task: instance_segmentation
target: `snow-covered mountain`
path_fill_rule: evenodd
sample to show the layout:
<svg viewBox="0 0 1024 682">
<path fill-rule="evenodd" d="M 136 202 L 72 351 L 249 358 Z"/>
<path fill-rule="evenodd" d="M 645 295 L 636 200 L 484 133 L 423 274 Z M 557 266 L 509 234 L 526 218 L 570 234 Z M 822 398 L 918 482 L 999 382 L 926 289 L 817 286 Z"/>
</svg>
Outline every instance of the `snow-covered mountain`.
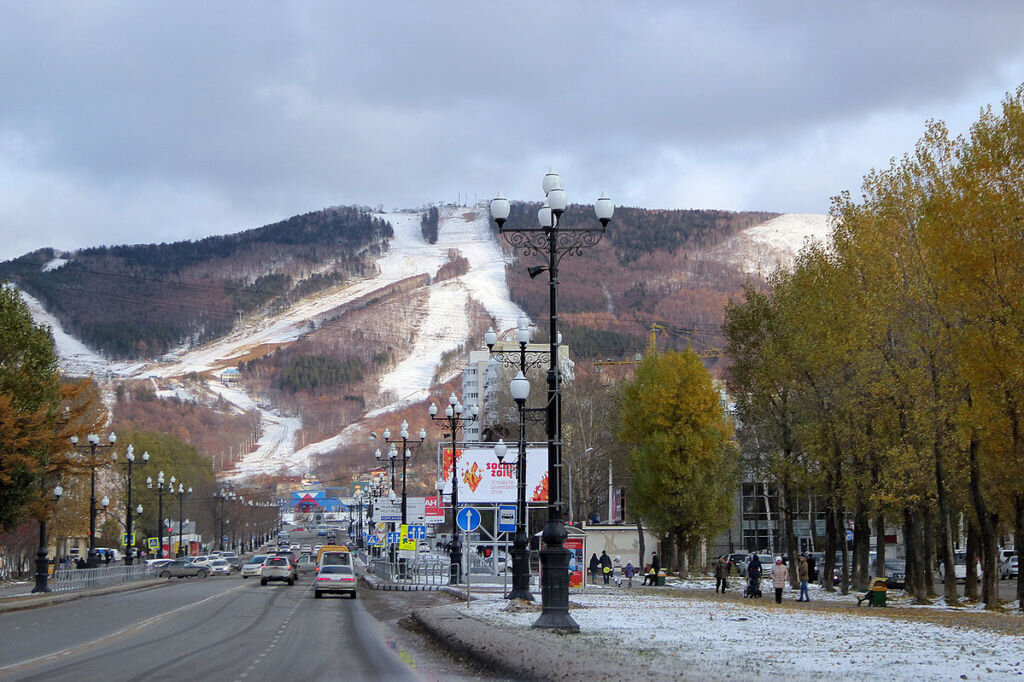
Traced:
<svg viewBox="0 0 1024 682">
<path fill-rule="evenodd" d="M 63 368 L 70 373 L 159 379 L 165 385 L 192 373 L 212 375 L 206 387 L 209 397 L 221 397 L 241 411 L 260 410 L 263 423 L 257 448 L 238 464 L 234 476 L 307 472 L 311 456 L 333 451 L 364 433 L 357 423 L 322 441 L 296 448 L 295 435 L 302 427 L 301 420 L 258 404 L 236 386 L 225 385 L 218 377 L 259 345 L 291 343 L 308 331 L 311 322 L 339 306 L 419 274 L 433 276 L 449 258 L 449 251 L 456 248 L 469 263 L 468 271 L 459 277 L 427 284 L 428 303 L 416 314 L 408 353 L 380 381 L 377 403 L 369 405 L 368 418 L 426 399 L 443 354 L 465 344 L 469 331 L 467 306 L 472 298 L 496 320 L 495 329 L 512 328 L 522 311 L 511 301 L 505 277 L 506 261 L 490 227 L 486 207 L 449 207 L 440 210 L 437 243 L 428 245 L 420 231 L 421 212 L 405 211 L 377 214 L 395 228 L 389 250 L 376 261 L 380 274 L 307 297 L 281 314 L 255 319 L 217 341 L 191 349 L 181 349 L 157 363 L 111 363 L 63 331 L 58 321 L 33 298 L 23 293 L 37 321 L 52 327 Z M 787 266 L 806 240 L 825 241 L 829 230 L 826 215 L 787 214 L 743 231 L 709 252 L 706 257 L 729 262 L 751 273 L 767 274 L 780 265 Z"/>
</svg>

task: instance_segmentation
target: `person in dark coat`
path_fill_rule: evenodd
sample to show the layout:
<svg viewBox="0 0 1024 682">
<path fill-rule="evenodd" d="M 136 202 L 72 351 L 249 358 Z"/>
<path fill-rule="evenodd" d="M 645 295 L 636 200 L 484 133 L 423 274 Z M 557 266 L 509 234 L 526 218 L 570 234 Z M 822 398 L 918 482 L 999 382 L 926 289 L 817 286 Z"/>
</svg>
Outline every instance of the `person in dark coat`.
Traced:
<svg viewBox="0 0 1024 682">
<path fill-rule="evenodd" d="M 759 598 L 761 595 L 760 582 L 762 567 L 759 558 L 757 554 L 751 554 L 747 565 L 748 587 L 746 596 L 752 598 Z"/>
<path fill-rule="evenodd" d="M 603 551 L 599 561 L 603 578 L 604 584 L 609 584 L 609 580 L 612 572 L 612 561 L 605 551 Z"/>
<path fill-rule="evenodd" d="M 593 553 L 588 565 L 588 569 L 591 577 L 591 583 L 596 583 L 598 574 L 600 571 L 600 562 L 596 554 L 597 553 Z"/>
<path fill-rule="evenodd" d="M 651 564 L 656 574 L 660 572 L 661 566 L 659 558 L 656 553 L 652 553 L 652 562 Z"/>
<path fill-rule="evenodd" d="M 727 582 L 728 568 L 724 556 L 720 556 L 715 564 L 714 569 L 714 574 L 716 581 L 716 594 L 720 592 L 724 594 L 728 586 Z"/>
</svg>

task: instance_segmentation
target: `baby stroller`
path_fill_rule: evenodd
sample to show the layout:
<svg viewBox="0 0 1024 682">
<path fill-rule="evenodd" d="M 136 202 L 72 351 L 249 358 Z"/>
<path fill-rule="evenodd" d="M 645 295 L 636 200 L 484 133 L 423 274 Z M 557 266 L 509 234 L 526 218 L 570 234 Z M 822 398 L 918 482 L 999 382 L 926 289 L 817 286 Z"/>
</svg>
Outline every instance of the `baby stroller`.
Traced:
<svg viewBox="0 0 1024 682">
<path fill-rule="evenodd" d="M 748 577 L 748 582 L 747 587 L 744 593 L 744 598 L 762 598 L 762 593 L 760 587 L 760 576 L 759 571 L 751 571 Z"/>
</svg>

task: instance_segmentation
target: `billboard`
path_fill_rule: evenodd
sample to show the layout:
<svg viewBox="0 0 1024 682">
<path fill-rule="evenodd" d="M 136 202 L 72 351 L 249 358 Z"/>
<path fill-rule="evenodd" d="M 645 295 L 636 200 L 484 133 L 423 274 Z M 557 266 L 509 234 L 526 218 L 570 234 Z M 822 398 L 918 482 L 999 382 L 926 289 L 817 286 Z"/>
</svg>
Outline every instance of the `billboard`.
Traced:
<svg viewBox="0 0 1024 682">
<path fill-rule="evenodd" d="M 499 463 L 493 451 L 493 443 L 486 446 L 471 446 L 457 449 L 458 459 L 457 477 L 459 482 L 458 497 L 460 504 L 489 503 L 514 503 L 516 499 L 516 464 L 518 452 L 510 447 L 503 462 Z M 548 503 L 547 448 L 531 447 L 526 449 L 526 498 L 528 504 L 543 505 Z M 452 489 L 452 456 L 450 447 L 439 446 L 439 479 L 444 482 L 444 495 L 449 501 Z"/>
</svg>

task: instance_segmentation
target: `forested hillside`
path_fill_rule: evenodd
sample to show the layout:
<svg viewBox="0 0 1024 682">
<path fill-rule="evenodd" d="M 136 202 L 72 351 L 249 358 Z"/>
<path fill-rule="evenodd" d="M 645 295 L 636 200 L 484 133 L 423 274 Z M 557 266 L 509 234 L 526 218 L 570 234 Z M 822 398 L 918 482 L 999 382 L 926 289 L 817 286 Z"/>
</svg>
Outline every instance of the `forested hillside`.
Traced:
<svg viewBox="0 0 1024 682">
<path fill-rule="evenodd" d="M 118 358 L 155 357 L 183 343 L 198 343 L 224 335 L 240 316 L 258 310 L 279 309 L 308 294 L 374 271 L 372 260 L 385 248 L 383 240 L 392 236 L 392 226 L 355 207 L 339 207 L 304 214 L 273 224 L 236 234 L 175 243 L 90 248 L 74 253 L 62 266 L 45 268 L 57 255 L 53 249 L 43 249 L 0 265 L 0 279 L 9 279 L 43 302 L 69 332 L 108 356 Z"/>
<path fill-rule="evenodd" d="M 723 310 L 730 297 L 737 297 L 747 276 L 725 263 L 703 259 L 701 255 L 738 232 L 777 216 L 773 213 L 702 210 L 651 210 L 618 206 L 600 244 L 563 257 L 559 272 L 559 309 L 563 338 L 577 358 L 591 360 L 631 358 L 646 347 L 652 322 L 675 330 L 661 346 L 681 348 L 690 343 L 698 350 L 720 347 Z M 512 299 L 526 310 L 542 327 L 546 327 L 549 293 L 546 274 L 530 280 L 526 267 L 545 262 L 542 255 L 521 258 L 507 270 Z M 590 207 L 573 205 L 563 214 L 562 229 L 598 227 Z M 506 226 L 536 226 L 538 204 L 514 203 Z"/>
</svg>

